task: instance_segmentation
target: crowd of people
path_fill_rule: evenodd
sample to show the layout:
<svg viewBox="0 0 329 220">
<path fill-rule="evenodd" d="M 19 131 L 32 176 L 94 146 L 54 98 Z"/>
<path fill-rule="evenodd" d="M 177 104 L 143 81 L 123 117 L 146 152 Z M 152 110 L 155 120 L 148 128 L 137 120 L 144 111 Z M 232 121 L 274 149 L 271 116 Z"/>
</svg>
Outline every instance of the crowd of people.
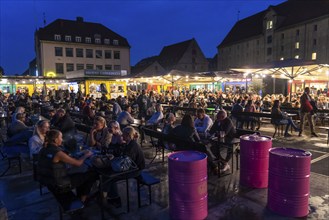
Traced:
<svg viewBox="0 0 329 220">
<path fill-rule="evenodd" d="M 271 114 L 279 116 L 274 123 L 286 124 L 285 136 L 291 136 L 288 132 L 291 125 L 299 134 L 303 135 L 305 118 L 310 125 L 311 135 L 317 137 L 313 119 L 316 108 L 324 108 L 328 107 L 326 102 L 319 95 L 316 101 L 310 93 L 310 88 L 307 87 L 302 95 L 292 97 L 293 102 L 288 102 L 289 98 L 282 95 L 276 95 L 261 97 L 256 94 L 225 94 L 221 92 L 212 92 L 205 90 L 175 90 L 162 93 L 143 90 L 139 93 L 129 92 L 127 96 L 109 99 L 104 93 L 101 98 L 97 99 L 90 95 L 85 96 L 80 92 L 58 90 L 44 96 L 35 92 L 32 96 L 18 93 L 8 95 L 0 94 L 0 108 L 8 114 L 8 136 L 7 143 L 24 142 L 28 143 L 31 158 L 38 153 L 41 166 L 41 171 L 47 184 L 65 185 L 67 182 L 77 189 L 82 201 L 86 201 L 92 184 L 96 181 L 97 177 L 92 171 L 87 174 L 68 174 L 65 164 L 69 164 L 73 166 L 80 166 L 86 158 L 90 157 L 92 153 L 86 150 L 81 158 L 76 159 L 65 153 L 65 149 L 76 148 L 76 122 L 90 127 L 88 138 L 85 144 L 90 148 L 101 150 L 105 148 L 113 148 L 117 155 L 126 154 L 135 162 L 141 171 L 145 166 L 145 159 L 142 149 L 137 140 L 143 138 L 143 134 L 136 131 L 132 126 L 138 117 L 145 125 L 154 128 L 161 128 L 163 133 L 180 137 L 188 141 L 197 142 L 217 136 L 223 131 L 226 138 L 235 138 L 235 124 L 223 109 L 224 106 L 231 106 L 231 112 L 259 112 L 270 109 Z M 230 170 L 228 163 L 232 156 L 232 148 L 228 146 L 225 159 L 213 143 L 207 146 L 207 150 L 209 169 L 216 174 Z M 170 112 L 164 112 L 162 104 L 178 106 L 185 106 L 196 109 L 196 115 L 185 114 L 181 119 L 181 123 L 176 125 L 176 115 Z M 296 125 L 292 119 L 286 116 L 280 107 L 300 108 L 300 126 Z M 238 128 L 242 128 L 244 123 L 250 124 L 250 129 L 255 130 L 260 128 L 260 120 L 251 117 L 242 119 L 236 118 Z M 118 194 L 115 187 L 111 186 L 108 194 L 109 200 L 118 203 Z M 218 110 L 215 119 L 206 114 L 205 108 L 213 106 Z M 79 115 L 78 122 L 74 121 L 74 113 Z M 220 160 L 221 166 L 217 166 L 214 160 Z M 38 120 L 40 115 L 45 119 Z M 33 119 L 38 116 L 37 121 Z"/>
</svg>

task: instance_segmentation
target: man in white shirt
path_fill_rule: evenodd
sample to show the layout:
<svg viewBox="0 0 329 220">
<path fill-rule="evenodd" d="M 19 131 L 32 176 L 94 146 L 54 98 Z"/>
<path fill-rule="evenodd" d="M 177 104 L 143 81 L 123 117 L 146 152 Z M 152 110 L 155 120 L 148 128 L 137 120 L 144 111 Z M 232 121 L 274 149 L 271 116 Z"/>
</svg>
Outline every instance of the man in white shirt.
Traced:
<svg viewBox="0 0 329 220">
<path fill-rule="evenodd" d="M 211 127 L 213 123 L 212 119 L 209 116 L 205 114 L 205 110 L 200 108 L 200 109 L 197 110 L 197 117 L 194 122 L 195 127 L 198 133 L 202 135 L 201 136 L 206 134 L 206 132 L 208 132 Z"/>
</svg>

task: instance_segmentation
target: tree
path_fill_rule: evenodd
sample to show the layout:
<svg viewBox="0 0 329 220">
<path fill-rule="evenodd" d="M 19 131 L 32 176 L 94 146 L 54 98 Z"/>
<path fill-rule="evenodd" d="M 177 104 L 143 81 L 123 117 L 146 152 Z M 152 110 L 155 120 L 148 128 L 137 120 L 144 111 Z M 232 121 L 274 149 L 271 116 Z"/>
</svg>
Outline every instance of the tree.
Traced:
<svg viewBox="0 0 329 220">
<path fill-rule="evenodd" d="M 252 91 L 254 93 L 261 95 L 265 93 L 265 90 L 266 84 L 264 84 L 262 79 L 253 79 L 250 85 L 251 89 L 250 87 L 250 91 Z"/>
</svg>

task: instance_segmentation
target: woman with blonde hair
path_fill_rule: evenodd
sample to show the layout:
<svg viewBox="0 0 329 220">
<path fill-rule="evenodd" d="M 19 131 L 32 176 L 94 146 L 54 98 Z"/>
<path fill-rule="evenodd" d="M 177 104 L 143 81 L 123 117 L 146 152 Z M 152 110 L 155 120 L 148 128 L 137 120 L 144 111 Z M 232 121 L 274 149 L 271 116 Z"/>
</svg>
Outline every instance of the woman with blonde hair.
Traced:
<svg viewBox="0 0 329 220">
<path fill-rule="evenodd" d="M 111 142 L 111 136 L 109 132 L 106 124 L 106 120 L 102 117 L 100 116 L 96 116 L 94 120 L 93 126 L 90 132 L 89 139 L 88 144 L 89 142 L 89 146 L 98 148 L 107 147 Z"/>
<path fill-rule="evenodd" d="M 38 121 L 35 127 L 33 135 L 29 140 L 28 144 L 30 151 L 30 156 L 31 160 L 34 154 L 38 154 L 41 149 L 43 146 L 45 138 L 46 135 L 49 130 L 50 126 L 50 124 L 48 120 L 42 120 Z"/>
</svg>

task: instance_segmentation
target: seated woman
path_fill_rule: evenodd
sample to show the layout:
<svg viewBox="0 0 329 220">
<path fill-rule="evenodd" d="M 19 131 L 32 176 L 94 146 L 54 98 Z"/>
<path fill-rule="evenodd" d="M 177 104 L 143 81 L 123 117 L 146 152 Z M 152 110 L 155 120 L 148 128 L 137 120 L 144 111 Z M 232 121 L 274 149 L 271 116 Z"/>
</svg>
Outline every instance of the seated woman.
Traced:
<svg viewBox="0 0 329 220">
<path fill-rule="evenodd" d="M 180 125 L 176 126 L 175 128 L 171 130 L 170 135 L 176 136 L 181 138 L 187 141 L 194 142 L 199 142 L 200 140 L 200 138 L 197 131 L 196 130 L 193 119 L 191 115 L 186 114 L 183 118 Z"/>
<path fill-rule="evenodd" d="M 145 159 L 144 154 L 140 146 L 137 142 L 135 137 L 136 133 L 135 129 L 130 126 L 128 126 L 123 129 L 122 134 L 124 144 L 121 148 L 121 154 L 129 156 L 135 163 L 137 166 L 139 170 L 143 170 L 145 167 Z M 109 188 L 108 201 L 109 203 L 117 208 L 121 206 L 121 199 L 119 196 L 117 186 L 116 184 L 110 184 Z"/>
<path fill-rule="evenodd" d="M 290 125 L 294 128 L 296 132 L 299 132 L 300 130 L 294 123 L 292 119 L 285 114 L 285 113 L 281 111 L 280 106 L 280 102 L 279 100 L 275 100 L 273 104 L 273 106 L 271 112 L 271 116 L 275 116 L 274 120 L 273 117 L 271 121 L 274 124 L 286 124 L 286 128 L 285 131 L 284 136 L 287 137 L 291 136 L 288 132 Z"/>
<path fill-rule="evenodd" d="M 32 160 L 33 156 L 33 155 L 38 154 L 41 149 L 43 146 L 46 134 L 49 130 L 50 126 L 50 124 L 48 120 L 41 120 L 39 121 L 38 121 L 35 127 L 33 136 L 29 139 L 28 145 L 30 150 L 30 157 Z"/>
<path fill-rule="evenodd" d="M 200 138 L 196 129 L 194 126 L 194 122 L 192 116 L 187 114 L 183 117 L 181 124 L 181 125 L 176 126 L 175 128 L 171 130 L 170 135 L 177 137 L 187 142 L 200 142 Z M 202 151 L 207 154 L 207 158 L 208 164 L 213 172 L 217 175 L 219 170 L 217 166 L 214 162 L 215 157 L 212 153 L 210 149 L 206 146 L 206 149 L 196 149 Z M 197 150 L 195 149 L 194 149 L 190 146 L 176 146 L 176 150 Z"/>
<path fill-rule="evenodd" d="M 73 188 L 76 188 L 77 196 L 79 196 L 82 202 L 86 202 L 86 200 L 90 192 L 92 186 L 98 177 L 97 173 L 92 171 L 88 171 L 83 173 L 68 174 L 67 165 L 70 165 L 78 167 L 84 163 L 84 160 L 92 155 L 92 152 L 86 150 L 81 158 L 77 159 L 71 157 L 62 151 L 61 147 L 62 143 L 62 132 L 55 130 L 48 131 L 45 139 L 45 143 L 44 147 L 40 150 L 39 154 L 38 163 L 38 173 L 40 182 L 50 188 L 50 190 Z"/>
<path fill-rule="evenodd" d="M 94 122 L 93 126 L 90 132 L 89 139 L 88 143 L 90 147 L 95 147 L 99 149 L 100 149 L 103 147 L 107 147 L 111 142 L 111 136 L 106 125 L 106 121 L 103 117 L 99 116 L 96 116 Z"/>
<path fill-rule="evenodd" d="M 109 122 L 109 126 L 108 131 L 110 135 L 110 142 L 108 146 L 107 146 L 110 152 L 111 153 L 115 155 L 113 156 L 120 156 L 120 148 L 123 143 L 122 134 L 119 123 L 118 122 L 113 120 Z"/>
</svg>

